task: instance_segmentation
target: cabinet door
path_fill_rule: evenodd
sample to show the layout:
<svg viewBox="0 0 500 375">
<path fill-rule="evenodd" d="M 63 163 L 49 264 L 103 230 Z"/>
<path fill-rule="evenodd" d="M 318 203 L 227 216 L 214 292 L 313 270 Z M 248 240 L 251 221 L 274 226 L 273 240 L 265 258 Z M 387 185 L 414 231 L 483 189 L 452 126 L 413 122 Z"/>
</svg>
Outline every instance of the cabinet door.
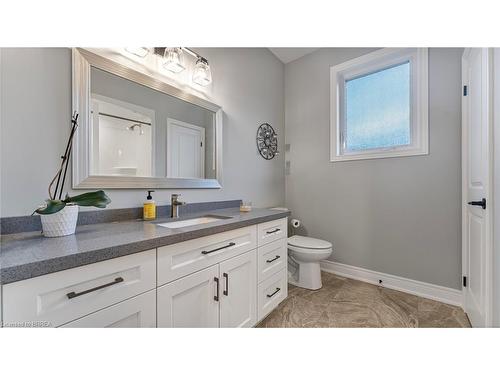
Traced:
<svg viewBox="0 0 500 375">
<path fill-rule="evenodd" d="M 81 318 L 62 326 L 62 327 L 83 328 L 103 328 L 107 327 L 118 328 L 152 328 L 156 327 L 156 291 L 152 290 L 117 304 Z"/>
<path fill-rule="evenodd" d="M 257 321 L 256 317 L 257 309 L 256 303 L 257 283 L 256 279 L 257 275 L 256 249 L 241 255 L 230 259 L 220 263 L 221 296 L 220 307 L 220 323 L 221 327 L 252 327 Z"/>
<path fill-rule="evenodd" d="M 184 327 L 188 328 L 219 327 L 219 284 L 218 280 L 219 272 L 219 266 L 215 265 L 169 283 L 157 289 L 157 317 L 158 327 Z"/>
</svg>

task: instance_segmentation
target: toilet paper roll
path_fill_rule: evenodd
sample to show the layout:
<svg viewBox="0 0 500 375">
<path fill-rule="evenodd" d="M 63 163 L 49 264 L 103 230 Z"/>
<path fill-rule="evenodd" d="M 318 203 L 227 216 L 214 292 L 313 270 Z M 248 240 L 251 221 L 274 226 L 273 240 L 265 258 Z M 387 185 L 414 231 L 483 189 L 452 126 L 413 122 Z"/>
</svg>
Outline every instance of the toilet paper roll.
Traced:
<svg viewBox="0 0 500 375">
<path fill-rule="evenodd" d="M 297 228 L 300 227 L 301 223 L 300 220 L 296 219 L 292 219 L 291 222 L 291 224 L 293 228 Z"/>
</svg>

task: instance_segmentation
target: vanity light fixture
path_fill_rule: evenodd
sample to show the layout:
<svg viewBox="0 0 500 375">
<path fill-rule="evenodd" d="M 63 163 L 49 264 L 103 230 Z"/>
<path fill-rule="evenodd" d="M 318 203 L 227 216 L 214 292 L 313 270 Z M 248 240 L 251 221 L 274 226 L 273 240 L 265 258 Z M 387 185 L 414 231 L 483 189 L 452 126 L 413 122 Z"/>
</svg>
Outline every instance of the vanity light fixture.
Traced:
<svg viewBox="0 0 500 375">
<path fill-rule="evenodd" d="M 200 56 L 197 60 L 195 66 L 193 74 L 193 82 L 197 84 L 202 86 L 206 86 L 211 83 L 212 80 L 210 67 L 207 60 Z"/>
<path fill-rule="evenodd" d="M 149 54 L 150 50 L 148 47 L 125 47 L 125 49 L 127 52 L 139 57 L 143 58 L 145 57 Z"/>
<path fill-rule="evenodd" d="M 163 57 L 163 67 L 168 70 L 174 73 L 179 73 L 185 70 L 186 66 L 184 62 L 184 52 L 196 58 L 196 62 L 193 71 L 192 81 L 201 86 L 208 86 L 212 81 L 211 70 L 207 59 L 186 47 L 156 47 L 152 49 L 147 47 L 126 47 L 125 50 L 129 53 L 139 57 L 144 58 L 148 55 L 151 50 L 157 55 Z"/>
<path fill-rule="evenodd" d="M 207 59 L 186 47 L 154 47 L 154 53 L 159 56 L 163 56 L 164 60 L 163 65 L 164 68 L 174 73 L 179 73 L 185 70 L 186 66 L 184 63 L 184 52 L 196 58 L 196 62 L 193 71 L 192 81 L 195 83 L 202 86 L 206 86 L 212 82 L 211 70 Z"/>
<path fill-rule="evenodd" d="M 178 47 L 166 47 L 164 53 L 164 60 L 163 67 L 168 70 L 174 73 L 179 73 L 185 69 L 183 53 L 182 48 Z"/>
</svg>

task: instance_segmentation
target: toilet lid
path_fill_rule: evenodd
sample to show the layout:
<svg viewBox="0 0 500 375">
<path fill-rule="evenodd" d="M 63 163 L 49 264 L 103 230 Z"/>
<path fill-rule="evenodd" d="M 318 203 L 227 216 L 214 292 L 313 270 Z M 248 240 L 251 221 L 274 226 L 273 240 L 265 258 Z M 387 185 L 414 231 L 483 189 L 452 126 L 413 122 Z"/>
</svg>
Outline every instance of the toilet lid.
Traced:
<svg viewBox="0 0 500 375">
<path fill-rule="evenodd" d="M 288 239 L 288 244 L 295 247 L 305 248 L 312 249 L 328 249 L 332 247 L 332 243 L 322 240 L 304 236 L 294 235 Z"/>
</svg>

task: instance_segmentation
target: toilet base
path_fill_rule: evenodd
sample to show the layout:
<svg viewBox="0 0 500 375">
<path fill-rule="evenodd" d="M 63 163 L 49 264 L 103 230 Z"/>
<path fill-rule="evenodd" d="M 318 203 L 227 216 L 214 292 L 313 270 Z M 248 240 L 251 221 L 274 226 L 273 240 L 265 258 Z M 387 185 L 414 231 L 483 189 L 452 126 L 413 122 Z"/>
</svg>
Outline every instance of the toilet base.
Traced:
<svg viewBox="0 0 500 375">
<path fill-rule="evenodd" d="M 290 276 L 288 282 L 293 285 L 299 287 L 312 290 L 317 290 L 322 288 L 320 264 L 319 262 L 309 262 L 305 263 L 303 262 L 299 262 L 294 259 L 295 262 L 299 265 L 298 276 L 298 280 Z"/>
</svg>

